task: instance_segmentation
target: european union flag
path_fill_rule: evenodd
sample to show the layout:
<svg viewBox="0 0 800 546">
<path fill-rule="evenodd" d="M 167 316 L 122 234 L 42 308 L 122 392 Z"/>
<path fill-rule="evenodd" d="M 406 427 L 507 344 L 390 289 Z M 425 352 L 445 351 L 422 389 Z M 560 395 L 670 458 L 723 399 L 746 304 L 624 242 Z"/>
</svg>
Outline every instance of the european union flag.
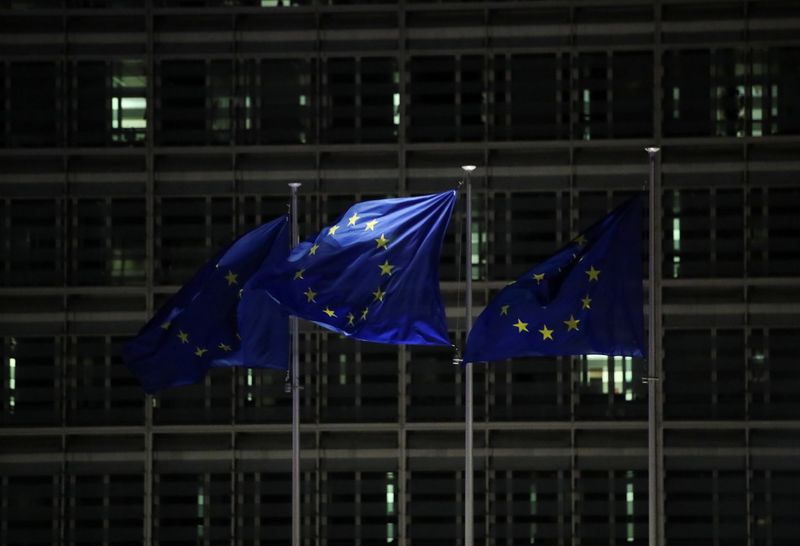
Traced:
<svg viewBox="0 0 800 546">
<path fill-rule="evenodd" d="M 144 391 L 151 394 L 167 388 L 200 382 L 211 367 L 247 366 L 286 369 L 288 364 L 288 318 L 272 301 L 256 309 L 246 308 L 238 312 L 250 313 L 243 327 L 237 327 L 237 308 L 245 283 L 264 262 L 285 260 L 289 249 L 287 218 L 282 217 L 244 234 L 206 264 L 170 299 L 126 346 L 123 353 L 124 362 L 140 382 Z M 257 350 L 243 351 L 241 341 L 245 336 L 257 337 L 252 344 Z"/>
<path fill-rule="evenodd" d="M 493 361 L 516 356 L 601 354 L 623 356 L 644 356 L 641 247 L 642 227 L 642 198 L 637 194 L 581 234 L 554 255 L 527 272 L 502 290 L 489 304 L 477 319 L 468 337 L 464 359 L 468 362 Z"/>
<path fill-rule="evenodd" d="M 456 199 L 455 190 L 439 194 L 362 202 L 351 207 L 344 215 L 313 238 L 296 246 L 281 265 L 268 264 L 253 278 L 244 293 L 243 302 L 266 292 L 291 314 L 314 322 L 333 331 L 361 340 L 394 344 L 450 345 L 444 312 L 439 289 L 438 265 L 443 239 Z"/>
</svg>

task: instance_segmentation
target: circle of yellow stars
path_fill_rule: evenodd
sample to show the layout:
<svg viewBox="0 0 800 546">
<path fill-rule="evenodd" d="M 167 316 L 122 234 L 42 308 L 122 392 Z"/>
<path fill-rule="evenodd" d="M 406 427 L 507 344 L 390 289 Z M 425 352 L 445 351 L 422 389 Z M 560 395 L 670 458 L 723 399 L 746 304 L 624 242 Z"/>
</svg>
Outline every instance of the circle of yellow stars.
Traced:
<svg viewBox="0 0 800 546">
<path fill-rule="evenodd" d="M 541 335 L 541 341 L 555 341 L 554 334 L 557 334 L 556 329 L 551 327 L 547 324 L 543 323 L 541 328 L 535 330 Z M 574 314 L 570 314 L 568 319 L 561 321 L 564 325 L 566 332 L 580 331 L 580 327 L 581 319 L 576 318 Z M 599 282 L 600 277 L 602 270 L 598 269 L 593 265 L 584 271 L 589 283 Z M 530 323 L 524 321 L 518 316 L 516 322 L 510 325 L 516 329 L 517 334 L 528 333 L 532 333 L 529 329 Z M 591 310 L 592 299 L 587 293 L 581 300 L 581 310 Z M 499 316 L 508 316 L 512 308 L 511 304 L 502 304 L 499 310 Z M 579 235 L 572 242 L 580 247 L 585 246 L 588 242 L 584 235 Z M 538 286 L 545 278 L 545 273 L 534 273 L 531 278 Z M 573 260 L 578 255 L 572 254 Z"/>
<path fill-rule="evenodd" d="M 171 319 L 160 325 L 160 328 L 168 332 L 172 330 L 180 345 L 190 345 L 191 335 L 182 328 L 178 328 L 176 334 L 172 328 L 173 324 Z M 225 280 L 228 287 L 236 287 L 239 283 L 239 274 L 228 268 L 227 274 L 222 277 Z M 191 351 L 194 356 L 200 358 L 204 358 L 209 351 L 207 347 L 196 345 Z M 222 341 L 215 347 L 224 353 L 232 352 L 235 347 Z M 241 298 L 242 289 L 237 289 L 236 294 L 237 298 Z M 299 278 L 302 278 L 302 272 L 305 270 L 299 270 Z M 236 335 L 237 340 L 242 340 L 238 333 Z M 220 264 L 216 264 L 216 269 L 220 269 Z M 179 313 L 174 319 L 181 314 Z"/>
<path fill-rule="evenodd" d="M 358 229 L 364 232 L 373 232 L 380 235 L 373 237 L 375 251 L 388 251 L 391 243 L 391 233 L 375 231 L 382 221 L 378 218 L 369 219 L 365 221 L 358 212 L 354 212 L 346 218 L 346 223 L 335 224 L 322 231 L 323 235 L 307 250 L 306 257 L 317 256 L 325 237 L 334 237 L 350 229 Z M 383 303 L 387 293 L 384 286 L 379 285 L 372 294 L 372 299 L 370 303 L 360 310 L 352 309 L 341 318 L 346 319 L 346 327 L 355 327 L 358 321 L 366 321 L 370 310 L 370 305 Z M 378 264 L 378 278 L 391 277 L 397 270 L 397 266 L 391 263 L 386 257 L 383 262 Z M 314 290 L 312 286 L 305 286 L 304 296 L 307 304 L 320 304 L 317 300 L 319 293 Z M 341 315 L 337 313 L 337 307 L 326 304 L 319 310 L 329 319 L 339 319 Z M 306 281 L 305 274 L 309 270 L 309 265 L 295 270 L 292 280 L 297 282 Z M 338 311 L 343 312 L 340 307 Z"/>
</svg>

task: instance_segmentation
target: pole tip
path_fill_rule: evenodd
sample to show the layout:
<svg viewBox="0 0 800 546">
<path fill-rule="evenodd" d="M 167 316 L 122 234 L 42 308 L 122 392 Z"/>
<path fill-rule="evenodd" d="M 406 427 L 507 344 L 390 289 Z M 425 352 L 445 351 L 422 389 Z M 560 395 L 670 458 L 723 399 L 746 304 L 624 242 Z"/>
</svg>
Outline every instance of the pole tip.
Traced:
<svg viewBox="0 0 800 546">
<path fill-rule="evenodd" d="M 646 147 L 645 150 L 650 154 L 654 154 L 659 152 L 660 151 L 660 147 Z"/>
<path fill-rule="evenodd" d="M 300 183 L 295 182 L 291 183 L 288 183 L 288 186 L 293 189 L 297 189 L 298 188 L 303 184 Z"/>
<path fill-rule="evenodd" d="M 462 165 L 461 167 L 463 171 L 467 172 L 471 172 L 475 170 L 477 166 L 473 165 Z"/>
</svg>

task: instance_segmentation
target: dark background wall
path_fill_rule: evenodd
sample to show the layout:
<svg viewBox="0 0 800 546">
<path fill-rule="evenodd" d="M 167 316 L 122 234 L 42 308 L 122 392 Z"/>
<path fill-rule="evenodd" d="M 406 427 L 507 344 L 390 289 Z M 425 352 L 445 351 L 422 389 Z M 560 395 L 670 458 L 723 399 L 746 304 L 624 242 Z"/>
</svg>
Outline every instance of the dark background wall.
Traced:
<svg viewBox="0 0 800 546">
<path fill-rule="evenodd" d="M 0 0 L 0 544 L 288 544 L 290 531 L 290 402 L 278 372 L 215 370 L 204 383 L 146 399 L 119 359 L 122 344 L 214 251 L 238 233 L 286 211 L 288 182 L 301 182 L 301 234 L 309 234 L 362 198 L 451 189 L 461 177 L 460 164 L 476 163 L 473 272 L 476 305 L 646 182 L 646 145 L 661 144 L 659 212 L 660 391 L 663 396 L 662 532 L 666 545 L 771 546 L 797 544 L 800 495 L 800 366 L 796 349 L 800 320 L 800 4 L 794 1 L 631 0 L 621 1 L 395 2 L 329 0 Z M 306 545 L 459 544 L 462 531 L 463 377 L 448 351 L 355 343 L 307 326 L 302 333 L 303 533 Z M 647 543 L 646 363 L 637 359 L 540 358 L 476 367 L 476 538 L 483 545 L 614 545 Z M 454 339 L 463 335 L 453 227 L 445 245 L 441 273 Z"/>
</svg>

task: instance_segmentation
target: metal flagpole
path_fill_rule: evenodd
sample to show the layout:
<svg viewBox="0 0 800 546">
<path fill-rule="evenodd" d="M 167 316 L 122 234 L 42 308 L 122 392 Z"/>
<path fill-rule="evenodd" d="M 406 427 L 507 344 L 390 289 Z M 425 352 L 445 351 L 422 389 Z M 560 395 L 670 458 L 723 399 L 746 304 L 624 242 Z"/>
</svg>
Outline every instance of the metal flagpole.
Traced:
<svg viewBox="0 0 800 546">
<path fill-rule="evenodd" d="M 473 468 L 473 376 L 471 363 L 465 361 L 464 365 L 465 381 L 465 476 L 464 499 L 464 546 L 473 546 L 474 475 Z M 466 315 L 465 336 L 469 334 L 472 324 L 472 320 L 471 245 L 472 241 L 471 232 L 472 217 L 471 198 L 471 173 L 477 167 L 473 165 L 463 165 L 462 169 L 466 174 L 466 219 L 465 237 L 466 241 L 465 260 L 465 295 Z"/>
<path fill-rule="evenodd" d="M 648 414 L 648 524 L 649 546 L 658 546 L 659 539 L 658 484 L 657 425 L 657 401 L 656 338 L 657 316 L 656 302 L 657 286 L 656 256 L 657 214 L 656 205 L 659 188 L 655 173 L 656 156 L 661 148 L 655 147 L 645 148 L 649 156 L 650 176 L 649 201 L 649 260 L 648 303 L 649 307 L 648 322 Z"/>
<path fill-rule="evenodd" d="M 299 340 L 298 321 L 297 317 L 290 317 L 291 337 L 292 341 L 291 356 L 291 374 L 292 412 L 292 546 L 300 546 L 300 446 L 299 423 L 300 418 L 299 411 L 300 404 L 299 361 Z M 299 243 L 299 237 L 297 207 L 297 193 L 300 183 L 290 183 L 291 193 L 291 214 L 292 228 L 291 239 L 293 247 Z"/>
</svg>

